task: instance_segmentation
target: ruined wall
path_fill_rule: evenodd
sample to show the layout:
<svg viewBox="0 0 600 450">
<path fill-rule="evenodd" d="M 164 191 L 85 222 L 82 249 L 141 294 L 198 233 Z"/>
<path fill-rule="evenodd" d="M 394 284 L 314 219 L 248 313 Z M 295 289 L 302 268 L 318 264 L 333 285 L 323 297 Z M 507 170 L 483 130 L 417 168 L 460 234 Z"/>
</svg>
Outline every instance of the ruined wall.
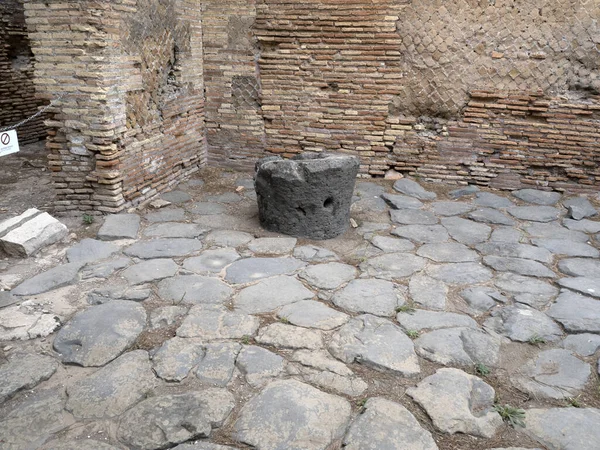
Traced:
<svg viewBox="0 0 600 450">
<path fill-rule="evenodd" d="M 43 106 L 44 102 L 36 97 L 33 76 L 33 59 L 24 18 L 23 0 L 1 0 L 0 5 L 0 127 L 11 126 L 36 113 L 39 106 Z M 17 129 L 19 140 L 22 144 L 37 141 L 46 137 L 46 132 L 43 117 L 38 117 Z"/>
</svg>

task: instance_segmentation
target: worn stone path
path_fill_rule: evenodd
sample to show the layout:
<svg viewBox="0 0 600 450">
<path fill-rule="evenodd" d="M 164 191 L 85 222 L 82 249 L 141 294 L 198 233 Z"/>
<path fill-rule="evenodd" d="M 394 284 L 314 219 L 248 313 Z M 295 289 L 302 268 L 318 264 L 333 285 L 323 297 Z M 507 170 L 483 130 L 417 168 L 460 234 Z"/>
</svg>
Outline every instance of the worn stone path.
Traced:
<svg viewBox="0 0 600 450">
<path fill-rule="evenodd" d="M 319 242 L 274 235 L 259 229 L 251 179 L 225 172 L 218 184 L 192 180 L 162 197 L 172 204 L 164 208 L 106 217 L 95 236 L 76 240 L 67 249 L 57 245 L 38 257 L 37 275 L 30 276 L 17 261 L 5 261 L 0 278 L 5 289 L 0 292 L 0 449 L 175 449 L 182 450 L 217 450 L 251 448 L 266 450 L 358 449 L 389 450 L 511 449 L 596 450 L 600 447 L 600 387 L 598 380 L 600 339 L 600 278 L 598 201 L 533 190 L 502 193 L 419 184 L 406 178 L 392 183 L 358 182 L 351 214 L 358 227 L 333 240 Z M 500 415 L 506 405 L 524 409 L 524 417 Z M 509 417 L 521 423 L 512 428 Z"/>
</svg>

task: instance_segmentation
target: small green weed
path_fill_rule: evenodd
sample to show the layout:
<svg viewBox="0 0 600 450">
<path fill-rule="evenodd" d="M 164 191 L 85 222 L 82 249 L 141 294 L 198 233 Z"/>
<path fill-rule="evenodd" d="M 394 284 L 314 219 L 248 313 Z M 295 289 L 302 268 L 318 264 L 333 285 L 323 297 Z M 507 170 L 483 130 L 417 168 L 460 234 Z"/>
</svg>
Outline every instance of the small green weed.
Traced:
<svg viewBox="0 0 600 450">
<path fill-rule="evenodd" d="M 367 398 L 364 398 L 356 400 L 355 405 L 359 408 L 361 409 L 364 408 L 368 399 Z"/>
<path fill-rule="evenodd" d="M 406 330 L 405 332 L 408 337 L 412 339 L 417 339 L 419 336 L 420 335 L 418 331 L 414 330 Z"/>
<path fill-rule="evenodd" d="M 395 311 L 398 313 L 404 313 L 413 314 L 416 310 L 412 305 L 406 304 L 396 308 Z"/>
<path fill-rule="evenodd" d="M 241 340 L 241 342 L 245 345 L 249 345 L 250 343 L 250 336 L 246 335 L 244 335 Z"/>
<path fill-rule="evenodd" d="M 290 324 L 290 322 L 288 318 L 286 317 L 280 317 L 280 322 L 286 324 Z"/>
<path fill-rule="evenodd" d="M 479 363 L 475 365 L 475 370 L 477 374 L 484 377 L 488 376 L 491 372 L 491 369 L 486 366 L 486 365 L 482 363 Z"/>
<path fill-rule="evenodd" d="M 576 408 L 580 408 L 583 407 L 583 404 L 580 399 L 581 395 L 579 395 L 575 397 L 570 397 L 566 399 L 569 405 Z"/>
<path fill-rule="evenodd" d="M 543 337 L 536 335 L 535 335 L 531 337 L 528 342 L 532 345 L 539 345 L 544 344 L 547 342 Z"/>
<path fill-rule="evenodd" d="M 83 223 L 87 225 L 91 225 L 94 221 L 94 216 L 89 214 L 83 214 L 82 221 Z"/>
<path fill-rule="evenodd" d="M 501 417 L 504 421 L 510 424 L 513 428 L 516 426 L 525 427 L 524 418 L 525 420 L 525 411 L 522 409 L 516 408 L 509 405 L 503 405 L 505 406 L 498 405 L 494 405 L 494 409 Z"/>
</svg>

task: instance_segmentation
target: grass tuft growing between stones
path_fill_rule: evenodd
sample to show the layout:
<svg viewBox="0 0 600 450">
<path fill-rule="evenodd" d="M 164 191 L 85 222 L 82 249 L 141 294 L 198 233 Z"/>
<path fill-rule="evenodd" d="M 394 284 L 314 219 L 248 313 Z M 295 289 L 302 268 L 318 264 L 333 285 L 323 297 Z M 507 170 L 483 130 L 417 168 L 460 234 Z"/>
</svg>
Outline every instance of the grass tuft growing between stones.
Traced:
<svg viewBox="0 0 600 450">
<path fill-rule="evenodd" d="M 513 407 L 509 405 L 494 405 L 494 410 L 500 415 L 503 420 L 509 424 L 514 428 L 516 426 L 525 427 L 524 418 L 525 420 L 525 411 L 522 409 Z"/>
<path fill-rule="evenodd" d="M 479 363 L 475 365 L 475 372 L 479 375 L 483 377 L 490 375 L 491 371 L 491 369 L 484 364 L 483 363 Z"/>
<path fill-rule="evenodd" d="M 87 225 L 91 225 L 94 221 L 94 216 L 89 214 L 83 214 L 82 218 L 82 222 Z"/>
</svg>

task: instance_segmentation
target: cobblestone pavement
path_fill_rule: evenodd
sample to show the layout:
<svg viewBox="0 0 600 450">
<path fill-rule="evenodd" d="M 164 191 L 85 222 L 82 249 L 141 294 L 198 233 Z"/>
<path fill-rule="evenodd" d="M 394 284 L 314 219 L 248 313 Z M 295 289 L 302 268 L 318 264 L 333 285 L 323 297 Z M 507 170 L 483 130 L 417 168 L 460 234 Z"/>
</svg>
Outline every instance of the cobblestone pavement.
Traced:
<svg viewBox="0 0 600 450">
<path fill-rule="evenodd" d="M 251 180 L 244 175 L 224 171 L 217 181 L 192 180 L 162 197 L 171 205 L 106 218 L 91 238 L 80 234 L 68 247 L 54 246 L 28 262 L 4 261 L 0 278 L 6 290 L 0 292 L 0 449 L 141 449 L 216 450 L 250 448 L 275 450 L 294 449 L 505 449 L 596 450 L 600 447 L 600 401 L 598 356 L 600 345 L 600 223 L 596 216 L 597 199 L 564 197 L 556 193 L 528 190 L 507 194 L 420 184 L 405 179 L 395 182 L 358 182 L 351 216 L 358 225 L 337 239 L 318 242 L 273 235 L 259 228 Z"/>
</svg>

